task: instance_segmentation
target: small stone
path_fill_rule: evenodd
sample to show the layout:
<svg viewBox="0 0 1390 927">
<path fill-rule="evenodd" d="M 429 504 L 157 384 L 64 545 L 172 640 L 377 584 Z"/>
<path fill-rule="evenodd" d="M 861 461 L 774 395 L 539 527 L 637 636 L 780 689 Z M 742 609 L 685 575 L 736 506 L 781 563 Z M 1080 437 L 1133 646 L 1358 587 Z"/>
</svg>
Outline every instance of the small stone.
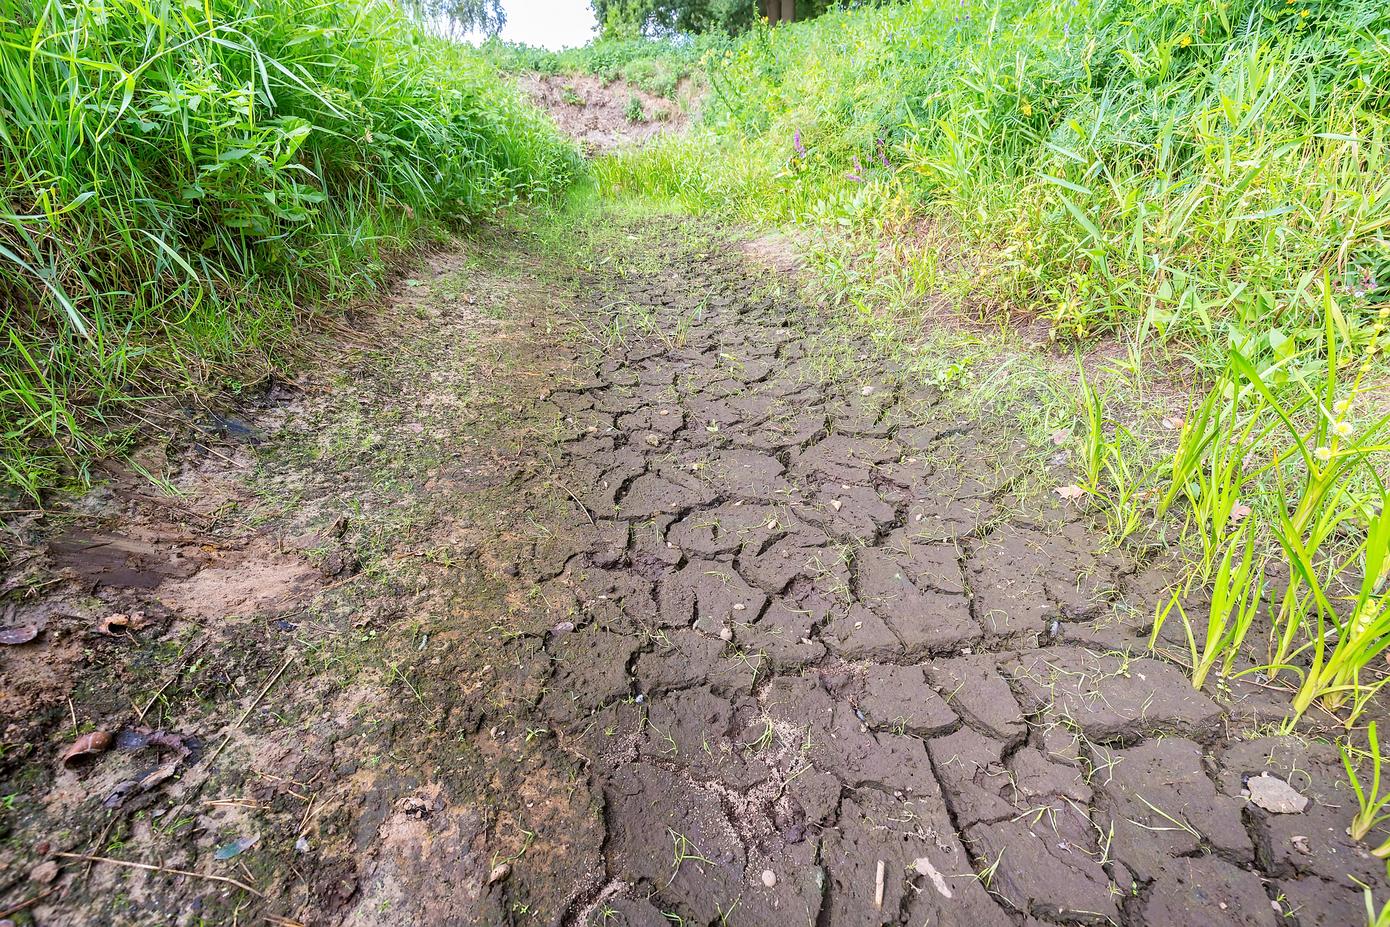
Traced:
<svg viewBox="0 0 1390 927">
<path fill-rule="evenodd" d="M 765 887 L 772 888 L 776 885 L 776 876 L 774 872 L 770 870 L 764 870 L 761 874 L 761 880 Z"/>
<path fill-rule="evenodd" d="M 30 880 L 44 885 L 53 882 L 57 877 L 59 873 L 59 868 L 56 862 L 52 860 L 48 860 L 35 866 L 30 872 Z"/>
<path fill-rule="evenodd" d="M 661 443 L 661 438 L 655 434 L 648 434 L 645 438 L 645 442 L 652 447 L 658 447 Z"/>
<path fill-rule="evenodd" d="M 726 627 L 720 629 L 719 633 L 719 637 L 726 642 L 733 640 L 733 633 L 731 629 Z"/>
<path fill-rule="evenodd" d="M 746 610 L 746 606 L 742 603 L 736 603 L 731 607 L 735 611 L 741 611 Z"/>
<path fill-rule="evenodd" d="M 831 507 L 837 512 L 841 510 L 843 504 L 841 500 L 831 500 L 830 503 Z"/>
<path fill-rule="evenodd" d="M 666 409 L 661 409 L 658 414 L 661 416 L 667 416 L 671 413 Z"/>
<path fill-rule="evenodd" d="M 871 395 L 874 391 L 874 387 L 870 385 L 865 385 L 860 391 L 861 396 L 867 396 Z"/>
<path fill-rule="evenodd" d="M 490 873 L 487 880 L 489 886 L 505 879 L 510 875 L 512 867 L 510 863 L 501 863 L 493 868 Z"/>
<path fill-rule="evenodd" d="M 1308 799 L 1290 786 L 1284 780 L 1266 773 L 1248 779 L 1246 784 L 1251 803 L 1269 812 L 1281 814 L 1304 812 L 1308 804 Z"/>
</svg>

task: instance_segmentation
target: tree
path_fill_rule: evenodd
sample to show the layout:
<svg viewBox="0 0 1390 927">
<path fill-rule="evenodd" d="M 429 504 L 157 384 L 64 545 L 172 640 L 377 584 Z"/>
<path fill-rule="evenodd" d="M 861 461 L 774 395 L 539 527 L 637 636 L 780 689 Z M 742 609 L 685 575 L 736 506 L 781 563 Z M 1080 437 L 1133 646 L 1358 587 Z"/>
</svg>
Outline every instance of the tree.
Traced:
<svg viewBox="0 0 1390 927">
<path fill-rule="evenodd" d="M 697 33 L 721 32 L 734 35 L 749 28 L 762 16 L 772 23 L 790 22 L 819 15 L 827 9 L 832 0 L 590 0 L 605 35 L 639 34 L 658 35 L 676 32 Z"/>
<path fill-rule="evenodd" d="M 503 0 L 401 0 L 404 6 L 418 18 L 441 25 L 447 25 L 463 32 L 481 32 L 489 36 L 496 36 L 506 24 L 506 13 L 503 7 Z"/>
</svg>

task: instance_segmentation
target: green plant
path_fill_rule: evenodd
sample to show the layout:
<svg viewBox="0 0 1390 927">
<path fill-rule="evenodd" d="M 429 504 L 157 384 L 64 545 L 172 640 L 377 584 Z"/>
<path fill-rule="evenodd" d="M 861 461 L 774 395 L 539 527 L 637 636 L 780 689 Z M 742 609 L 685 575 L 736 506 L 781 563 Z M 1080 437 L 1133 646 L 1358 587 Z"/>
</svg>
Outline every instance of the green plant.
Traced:
<svg viewBox="0 0 1390 927">
<path fill-rule="evenodd" d="M 1346 743 L 1338 743 L 1341 759 L 1358 801 L 1358 810 L 1348 828 L 1348 833 L 1354 840 L 1361 841 L 1378 825 L 1390 819 L 1390 813 L 1384 810 L 1390 803 L 1390 791 L 1381 794 L 1382 757 L 1379 750 L 1376 723 L 1370 722 L 1367 731 L 1369 751 L 1368 756 L 1373 769 L 1369 789 L 1362 786 L 1353 762 L 1351 749 Z M 1384 859 L 1390 858 L 1390 838 L 1372 851 L 1375 856 Z"/>
<path fill-rule="evenodd" d="M 0 13 L 0 307 L 0 476 L 32 495 L 68 476 L 81 476 L 88 459 L 121 450 L 120 420 L 134 397 L 263 380 L 283 360 L 308 312 L 323 300 L 366 290 L 382 278 L 393 256 L 517 199 L 557 194 L 580 169 L 578 154 L 469 47 L 431 36 L 390 2 L 367 0 L 325 4 L 304 0 L 210 0 L 201 4 L 88 3 L 71 0 L 33 0 Z"/>
<path fill-rule="evenodd" d="M 1151 647 L 1173 608 L 1177 609 L 1185 630 L 1191 659 L 1193 687 L 1201 689 L 1211 669 L 1220 661 L 1223 676 L 1229 676 L 1248 632 L 1263 600 L 1264 588 L 1264 569 L 1255 548 L 1254 533 L 1247 522 L 1228 540 L 1210 589 L 1210 601 L 1203 642 L 1199 647 L 1191 622 L 1182 605 L 1182 599 L 1189 591 L 1186 583 L 1175 591 L 1168 604 L 1156 617 L 1150 640 Z"/>
<path fill-rule="evenodd" d="M 641 99 L 637 94 L 630 95 L 624 111 L 625 117 L 629 122 L 646 122 L 646 116 Z"/>
</svg>

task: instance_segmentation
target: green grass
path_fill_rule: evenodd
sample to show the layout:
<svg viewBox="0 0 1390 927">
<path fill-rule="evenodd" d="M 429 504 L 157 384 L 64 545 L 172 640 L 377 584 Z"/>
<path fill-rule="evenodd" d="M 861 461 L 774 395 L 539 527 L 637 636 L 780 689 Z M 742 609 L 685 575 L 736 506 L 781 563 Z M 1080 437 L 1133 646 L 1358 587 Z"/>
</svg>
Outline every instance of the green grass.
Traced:
<svg viewBox="0 0 1390 927">
<path fill-rule="evenodd" d="M 472 50 L 428 35 L 385 0 L 209 0 L 201 4 L 23 0 L 0 17 L 0 319 L 0 478 L 31 494 L 83 473 L 90 460 L 127 441 L 138 398 L 194 387 L 225 388 L 263 377 L 283 356 L 312 306 L 371 290 L 392 259 L 415 242 L 480 218 L 520 197 L 543 198 L 562 190 L 581 167 L 577 153 Z"/>
<path fill-rule="evenodd" d="M 692 209 L 864 235 L 864 251 L 935 228 L 974 256 L 964 274 L 976 302 L 1000 301 L 1049 320 L 1057 337 L 1083 340 L 1115 332 L 1147 346 L 1168 343 L 1219 370 L 1231 338 L 1259 338 L 1259 352 L 1291 352 L 1320 338 L 1314 283 L 1326 268 L 1340 287 L 1350 333 L 1365 342 L 1371 304 L 1390 292 L 1390 13 L 1372 0 L 1238 0 L 999 2 L 922 0 L 835 13 L 790 28 L 756 29 L 711 59 L 704 126 L 690 139 L 673 139 L 599 164 L 600 179 L 612 193 L 673 199 Z"/>
</svg>

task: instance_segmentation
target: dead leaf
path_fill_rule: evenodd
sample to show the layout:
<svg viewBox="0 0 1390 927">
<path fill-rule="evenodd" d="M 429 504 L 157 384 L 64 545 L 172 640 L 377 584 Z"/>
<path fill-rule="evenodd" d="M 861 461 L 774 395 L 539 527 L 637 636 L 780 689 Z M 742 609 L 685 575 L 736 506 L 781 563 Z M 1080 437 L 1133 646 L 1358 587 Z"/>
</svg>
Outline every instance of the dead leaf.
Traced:
<svg viewBox="0 0 1390 927">
<path fill-rule="evenodd" d="M 0 630 L 0 645 L 12 646 L 25 644 L 31 642 L 38 636 L 39 628 L 33 625 L 18 626 Z"/>
<path fill-rule="evenodd" d="M 1161 421 L 1162 427 L 1167 430 L 1176 430 L 1182 428 L 1185 420 L 1181 417 L 1163 417 Z"/>
<path fill-rule="evenodd" d="M 97 755 L 104 752 L 110 748 L 114 740 L 111 734 L 105 731 L 94 731 L 77 738 L 64 754 L 61 761 L 64 766 L 71 766 L 79 759 Z"/>
<path fill-rule="evenodd" d="M 1086 495 L 1086 491 L 1078 485 L 1074 484 L 1070 485 L 1054 488 L 1053 492 L 1066 500 L 1074 500 L 1082 497 Z"/>
<path fill-rule="evenodd" d="M 98 631 L 104 635 L 114 636 L 123 631 L 131 631 L 138 630 L 144 627 L 146 623 L 146 617 L 144 611 L 139 611 L 128 614 L 117 613 L 106 616 L 98 623 Z"/>
<path fill-rule="evenodd" d="M 1052 443 L 1056 446 L 1061 446 L 1065 444 L 1070 437 L 1070 432 L 1066 430 L 1058 430 L 1053 433 L 1051 437 Z"/>
</svg>

